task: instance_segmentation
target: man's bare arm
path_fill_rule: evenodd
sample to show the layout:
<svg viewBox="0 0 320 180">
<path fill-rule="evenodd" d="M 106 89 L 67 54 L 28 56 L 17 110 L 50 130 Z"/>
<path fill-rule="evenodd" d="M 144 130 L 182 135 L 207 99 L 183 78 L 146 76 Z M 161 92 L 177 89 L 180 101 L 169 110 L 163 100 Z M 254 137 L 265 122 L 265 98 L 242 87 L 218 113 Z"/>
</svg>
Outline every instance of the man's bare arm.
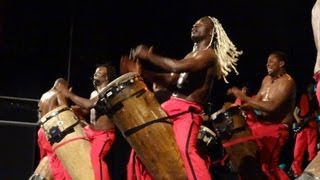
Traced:
<svg viewBox="0 0 320 180">
<path fill-rule="evenodd" d="M 138 46 L 136 51 L 135 53 L 135 57 L 146 60 L 168 72 L 180 73 L 185 72 L 194 72 L 199 71 L 209 66 L 214 65 L 215 62 L 216 64 L 216 57 L 212 50 L 210 49 L 198 51 L 198 53 L 195 53 L 194 56 L 190 56 L 180 60 L 178 60 L 170 58 L 157 55 L 149 51 L 147 47 L 143 46 Z"/>
<path fill-rule="evenodd" d="M 318 72 L 320 69 L 320 34 L 320 0 L 317 0 L 312 9 L 311 16 L 311 20 L 313 33 L 315 45 L 317 50 L 316 62 L 315 63 L 314 69 L 314 73 Z"/>
</svg>

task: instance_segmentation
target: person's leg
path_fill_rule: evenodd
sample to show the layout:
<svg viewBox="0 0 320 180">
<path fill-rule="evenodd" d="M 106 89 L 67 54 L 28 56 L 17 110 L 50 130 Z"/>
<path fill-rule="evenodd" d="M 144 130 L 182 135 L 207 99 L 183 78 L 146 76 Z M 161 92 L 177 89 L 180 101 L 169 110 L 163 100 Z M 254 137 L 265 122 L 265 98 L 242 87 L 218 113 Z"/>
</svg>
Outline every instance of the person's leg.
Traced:
<svg viewBox="0 0 320 180">
<path fill-rule="evenodd" d="M 304 155 L 305 149 L 306 151 L 307 143 L 306 134 L 304 130 L 303 130 L 296 135 L 296 139 L 294 149 L 294 153 L 293 162 L 291 168 L 292 172 L 294 176 L 300 176 L 302 173 L 302 163 Z"/>
<path fill-rule="evenodd" d="M 147 170 L 138 157 L 134 150 L 132 149 L 130 154 L 129 161 L 127 165 L 127 180 L 150 180 L 154 179 L 152 177 Z"/>
<path fill-rule="evenodd" d="M 308 161 L 312 161 L 317 154 L 317 145 L 318 131 L 317 122 L 314 122 L 314 126 L 313 126 L 309 128 L 308 127 L 307 142 L 308 159 Z"/>
<path fill-rule="evenodd" d="M 113 144 L 115 137 L 115 135 L 114 130 L 102 131 L 104 130 L 96 130 L 90 129 L 87 125 L 86 130 L 87 136 L 89 137 L 91 146 L 91 153 L 90 151 L 92 165 L 93 167 L 95 178 L 97 180 L 108 180 L 110 179 L 108 167 L 104 160 L 104 158 L 110 149 L 112 144 Z"/>
<path fill-rule="evenodd" d="M 290 179 L 282 169 L 280 169 L 278 165 L 281 151 L 288 137 L 288 132 L 286 127 L 282 124 L 267 125 L 265 124 L 259 123 L 255 123 L 254 127 L 252 129 L 254 135 L 259 135 L 264 137 L 258 140 L 258 145 L 259 143 L 261 147 L 260 158 L 262 169 L 265 174 L 269 180 L 288 179 Z"/>
</svg>

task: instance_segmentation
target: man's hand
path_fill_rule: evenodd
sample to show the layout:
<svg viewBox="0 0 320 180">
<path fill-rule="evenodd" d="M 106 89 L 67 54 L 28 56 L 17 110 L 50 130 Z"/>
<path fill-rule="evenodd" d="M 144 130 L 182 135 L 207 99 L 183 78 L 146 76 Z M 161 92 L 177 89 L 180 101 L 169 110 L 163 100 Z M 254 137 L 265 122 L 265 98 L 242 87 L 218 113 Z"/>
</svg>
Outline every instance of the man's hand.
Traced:
<svg viewBox="0 0 320 180">
<path fill-rule="evenodd" d="M 229 89 L 228 88 L 227 95 L 232 95 L 236 97 L 237 98 L 242 98 L 240 97 L 244 94 L 243 93 L 240 89 L 236 87 L 233 87 Z"/>
<path fill-rule="evenodd" d="M 127 56 L 122 56 L 120 60 L 120 74 L 124 74 L 130 72 L 135 72 L 139 74 L 141 74 L 142 70 L 142 67 L 139 61 L 139 59 L 131 59 Z"/>
<path fill-rule="evenodd" d="M 149 58 L 149 55 L 153 53 L 153 49 L 152 45 L 151 47 L 149 47 L 145 45 L 140 45 L 135 48 L 136 49 L 131 50 L 131 52 L 130 53 L 133 59 L 145 59 L 145 60 Z"/>
<path fill-rule="evenodd" d="M 72 93 L 72 87 L 69 88 L 69 89 L 66 87 L 61 86 L 57 86 L 55 89 L 64 96 L 69 97 L 70 93 Z"/>
</svg>

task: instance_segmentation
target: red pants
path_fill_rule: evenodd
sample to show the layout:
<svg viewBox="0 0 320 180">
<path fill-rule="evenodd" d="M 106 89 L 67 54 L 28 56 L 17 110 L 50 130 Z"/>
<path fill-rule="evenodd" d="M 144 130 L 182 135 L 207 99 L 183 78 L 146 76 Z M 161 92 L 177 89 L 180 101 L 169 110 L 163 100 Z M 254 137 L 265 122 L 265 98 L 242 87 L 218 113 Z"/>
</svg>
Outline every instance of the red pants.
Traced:
<svg viewBox="0 0 320 180">
<path fill-rule="evenodd" d="M 38 131 L 38 142 L 40 154 L 40 156 L 41 160 L 44 156 L 47 156 L 48 158 L 52 176 L 54 180 L 70 180 L 72 179 L 63 166 L 63 165 L 59 159 L 58 158 L 56 154 L 53 150 L 49 142 L 46 138 L 44 131 L 40 128 Z"/>
<path fill-rule="evenodd" d="M 302 173 L 302 164 L 305 151 L 307 151 L 308 155 L 308 161 L 311 161 L 317 154 L 317 143 L 318 129 L 317 123 L 315 120 L 311 120 L 305 128 L 300 132 L 296 135 L 296 140 L 294 150 L 294 160 L 291 167 L 294 174 L 300 176 Z"/>
<path fill-rule="evenodd" d="M 269 180 L 289 180 L 289 178 L 283 170 L 279 168 L 279 160 L 281 151 L 287 140 L 289 135 L 288 128 L 285 124 L 264 124 L 260 122 L 255 122 L 250 126 L 252 130 L 253 135 L 260 136 L 264 136 L 256 141 L 259 147 L 261 156 L 260 155 L 260 159 L 262 167 L 262 171 L 265 173 Z"/>
<path fill-rule="evenodd" d="M 174 133 L 178 148 L 182 157 L 183 162 L 187 172 L 188 179 L 211 180 L 210 172 L 204 160 L 198 155 L 196 147 L 197 138 L 201 124 L 203 119 L 201 117 L 198 113 L 202 112 L 202 107 L 196 103 L 184 100 L 179 98 L 171 97 L 170 99 L 162 104 L 162 107 L 166 112 L 169 116 L 181 112 L 186 111 L 192 106 L 197 113 L 187 113 L 179 116 L 172 119 L 173 121 L 173 127 Z"/>
<path fill-rule="evenodd" d="M 151 180 L 153 179 L 151 175 L 148 172 L 145 167 L 140 160 L 137 155 L 132 148 L 128 164 L 127 165 L 127 180 Z"/>
<path fill-rule="evenodd" d="M 88 139 L 89 139 L 91 146 L 91 153 L 90 151 L 91 157 L 91 162 L 93 167 L 95 178 L 97 180 L 109 180 L 110 178 L 107 164 L 105 163 L 104 158 L 106 156 L 110 149 L 115 139 L 115 134 L 114 130 L 95 130 L 87 126 L 83 128 L 85 129 L 84 130 Z"/>
</svg>

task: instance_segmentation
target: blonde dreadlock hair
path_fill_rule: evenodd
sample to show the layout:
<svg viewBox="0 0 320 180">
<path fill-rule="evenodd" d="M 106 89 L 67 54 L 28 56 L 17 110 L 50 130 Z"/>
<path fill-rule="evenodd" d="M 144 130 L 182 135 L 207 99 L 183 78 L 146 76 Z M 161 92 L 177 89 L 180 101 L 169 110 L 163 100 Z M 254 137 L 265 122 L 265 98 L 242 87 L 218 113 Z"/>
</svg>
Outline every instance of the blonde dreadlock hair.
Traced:
<svg viewBox="0 0 320 180">
<path fill-rule="evenodd" d="M 231 71 L 233 69 L 237 75 L 239 74 L 235 66 L 237 65 L 238 57 L 240 55 L 244 52 L 238 51 L 236 47 L 231 41 L 224 30 L 222 26 L 216 18 L 208 16 L 209 19 L 213 22 L 213 26 L 211 39 L 209 44 L 206 48 L 207 50 L 210 46 L 211 47 L 213 48 L 218 58 L 218 63 L 220 68 L 220 73 L 218 73 L 218 77 L 220 80 L 221 76 L 227 84 L 228 82 L 226 78 Z M 214 37 L 216 40 L 214 44 L 212 45 Z"/>
</svg>

